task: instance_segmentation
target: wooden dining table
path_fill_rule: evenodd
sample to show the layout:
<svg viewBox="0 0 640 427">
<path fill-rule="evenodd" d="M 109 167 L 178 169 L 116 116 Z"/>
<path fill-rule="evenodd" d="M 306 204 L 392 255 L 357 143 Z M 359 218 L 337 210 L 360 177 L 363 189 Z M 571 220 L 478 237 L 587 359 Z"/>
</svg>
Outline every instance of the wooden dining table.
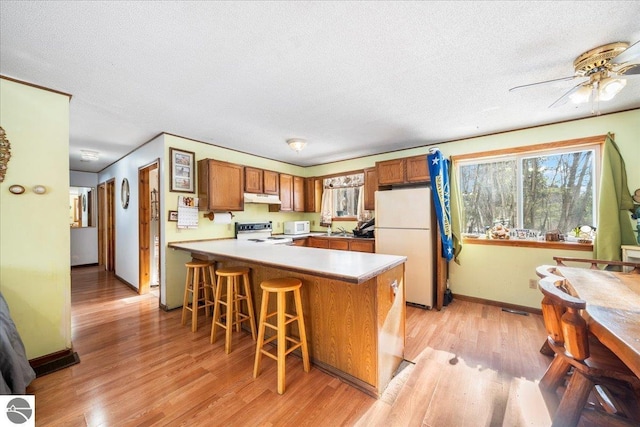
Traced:
<svg viewBox="0 0 640 427">
<path fill-rule="evenodd" d="M 561 266 L 554 266 L 556 275 L 566 278 L 566 286 L 571 294 L 587 302 L 584 312 L 590 332 L 596 337 L 615 354 L 640 378 L 640 274 L 632 273 L 625 273 Z"/>
</svg>

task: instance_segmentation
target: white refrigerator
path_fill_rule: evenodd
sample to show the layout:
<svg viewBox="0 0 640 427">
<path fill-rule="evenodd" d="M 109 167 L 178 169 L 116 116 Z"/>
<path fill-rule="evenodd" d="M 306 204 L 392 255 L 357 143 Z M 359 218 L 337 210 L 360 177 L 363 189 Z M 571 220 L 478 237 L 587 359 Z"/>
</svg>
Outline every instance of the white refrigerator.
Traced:
<svg viewBox="0 0 640 427">
<path fill-rule="evenodd" d="M 434 240 L 432 226 L 432 198 L 430 188 L 420 188 L 401 189 L 375 192 L 375 245 L 376 253 L 407 256 L 405 267 L 405 293 L 407 302 L 424 308 L 433 308 L 435 284 L 434 275 Z"/>
</svg>

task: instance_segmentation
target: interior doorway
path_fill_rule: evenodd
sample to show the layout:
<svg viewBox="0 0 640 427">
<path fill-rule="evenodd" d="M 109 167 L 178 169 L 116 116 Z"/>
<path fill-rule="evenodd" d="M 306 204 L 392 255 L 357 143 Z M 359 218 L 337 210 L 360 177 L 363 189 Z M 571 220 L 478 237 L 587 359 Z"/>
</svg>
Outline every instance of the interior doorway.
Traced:
<svg viewBox="0 0 640 427">
<path fill-rule="evenodd" d="M 112 179 L 98 185 L 98 264 L 102 266 L 108 271 L 115 271 L 115 179 Z"/>
<path fill-rule="evenodd" d="M 160 283 L 160 225 L 159 220 L 160 216 L 159 181 L 159 160 L 139 169 L 139 239 L 139 294 L 145 294 L 151 292 L 159 297 Z"/>
</svg>

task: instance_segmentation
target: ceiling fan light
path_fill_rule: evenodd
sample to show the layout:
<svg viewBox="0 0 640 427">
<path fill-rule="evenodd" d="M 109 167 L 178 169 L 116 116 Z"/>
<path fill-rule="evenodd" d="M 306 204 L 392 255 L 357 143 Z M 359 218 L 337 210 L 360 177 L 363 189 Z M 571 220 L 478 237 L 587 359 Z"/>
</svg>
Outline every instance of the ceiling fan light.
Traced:
<svg viewBox="0 0 640 427">
<path fill-rule="evenodd" d="M 609 77 L 601 81 L 600 85 L 599 94 L 599 100 L 603 101 L 607 101 L 612 99 L 625 87 L 626 83 L 626 79 L 614 79 Z"/>
<path fill-rule="evenodd" d="M 579 104 L 588 102 L 590 98 L 591 94 L 591 85 L 584 85 L 574 92 L 569 97 L 574 104 Z"/>
<path fill-rule="evenodd" d="M 288 138 L 287 143 L 290 147 L 292 149 L 297 152 L 301 151 L 306 145 L 306 141 L 302 139 L 289 139 Z"/>
</svg>

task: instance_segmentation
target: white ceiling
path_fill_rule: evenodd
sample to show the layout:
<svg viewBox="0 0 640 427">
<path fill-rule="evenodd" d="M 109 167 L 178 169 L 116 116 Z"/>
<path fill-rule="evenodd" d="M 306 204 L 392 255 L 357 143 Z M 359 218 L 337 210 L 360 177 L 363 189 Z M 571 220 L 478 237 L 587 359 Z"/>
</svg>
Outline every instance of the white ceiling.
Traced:
<svg viewBox="0 0 640 427">
<path fill-rule="evenodd" d="M 635 42 L 640 40 L 640 1 L 474 2 L 158 2 L 4 1 L 0 2 L 0 74 L 70 94 L 70 167 L 74 170 L 97 172 L 157 135 L 165 132 L 273 159 L 304 166 L 590 116 L 592 106 L 567 104 L 551 110 L 548 106 L 576 83 L 569 81 L 509 93 L 512 86 L 573 75 L 573 61 L 581 52 L 615 41 Z M 599 105 L 600 114 L 640 108 L 640 79 L 634 78 L 614 100 Z M 293 136 L 308 139 L 308 146 L 300 153 L 293 152 L 284 142 Z M 80 162 L 80 149 L 100 151 L 99 162 Z"/>
</svg>

